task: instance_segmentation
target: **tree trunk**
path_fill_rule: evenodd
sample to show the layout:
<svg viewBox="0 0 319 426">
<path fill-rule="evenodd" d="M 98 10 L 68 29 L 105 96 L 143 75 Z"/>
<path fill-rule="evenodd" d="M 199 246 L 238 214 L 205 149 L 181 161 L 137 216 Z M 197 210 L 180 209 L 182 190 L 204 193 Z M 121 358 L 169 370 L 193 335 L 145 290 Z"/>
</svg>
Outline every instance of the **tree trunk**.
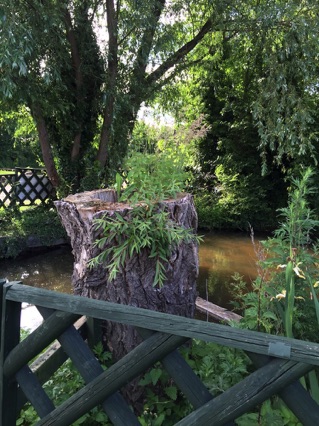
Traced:
<svg viewBox="0 0 319 426">
<path fill-rule="evenodd" d="M 105 215 L 111 217 L 117 212 L 123 215 L 129 214 L 131 207 L 127 204 L 117 202 L 116 191 L 105 189 L 67 196 L 64 200 L 56 201 L 55 204 L 63 224 L 71 240 L 75 260 L 72 280 L 74 293 L 79 295 L 126 304 L 189 317 L 193 316 L 194 312 L 196 293 L 196 280 L 198 272 L 198 251 L 196 243 L 183 243 L 172 251 L 167 267 L 165 284 L 161 289 L 153 287 L 155 260 L 148 257 L 149 253 L 145 250 L 132 258 L 126 260 L 126 264 L 114 281 L 108 281 L 108 273 L 103 266 L 92 269 L 88 268 L 87 261 L 101 252 L 94 246 L 94 242 L 98 236 L 92 227 L 93 220 Z M 188 194 L 180 194 L 176 199 L 164 201 L 165 207 L 174 221 L 186 228 L 197 230 L 197 216 L 192 196 Z"/>
<path fill-rule="evenodd" d="M 162 288 L 152 287 L 155 273 L 155 260 L 149 258 L 149 252 L 145 250 L 131 258 L 127 258 L 125 265 L 119 272 L 115 280 L 110 281 L 106 269 L 102 266 L 89 269 L 86 262 L 101 251 L 93 245 L 98 236 L 92 225 L 94 219 L 104 216 L 109 217 L 114 216 L 115 212 L 128 217 L 132 208 L 128 204 L 118 203 L 115 191 L 103 189 L 69 196 L 63 200 L 55 202 L 61 220 L 71 240 L 75 260 L 72 281 L 74 293 L 82 296 L 124 304 L 193 318 L 195 308 L 196 290 L 196 280 L 198 273 L 198 248 L 196 243 L 183 243 L 172 250 L 166 269 L 166 280 Z M 106 323 L 105 340 L 115 359 L 119 359 L 132 349 L 140 340 L 135 330 L 129 327 L 114 323 Z M 172 220 L 185 227 L 197 231 L 197 216 L 192 196 L 188 194 L 180 194 L 176 199 L 164 201 L 164 207 L 169 213 Z"/>
<path fill-rule="evenodd" d="M 55 165 L 54 158 L 50 143 L 48 130 L 39 104 L 34 103 L 31 107 L 32 114 L 35 121 L 38 133 L 41 148 L 43 159 L 49 179 L 55 189 L 58 187 L 60 182 L 59 176 Z"/>
</svg>

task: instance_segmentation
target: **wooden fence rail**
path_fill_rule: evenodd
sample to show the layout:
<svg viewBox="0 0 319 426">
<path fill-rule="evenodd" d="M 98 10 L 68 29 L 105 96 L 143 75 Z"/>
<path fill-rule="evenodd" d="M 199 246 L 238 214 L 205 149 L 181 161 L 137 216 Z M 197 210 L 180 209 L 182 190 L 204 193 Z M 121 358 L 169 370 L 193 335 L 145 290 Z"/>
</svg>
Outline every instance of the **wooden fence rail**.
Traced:
<svg viewBox="0 0 319 426">
<path fill-rule="evenodd" d="M 19 205 L 31 205 L 37 203 L 42 203 L 54 197 L 54 189 L 46 173 L 45 169 L 35 168 L 20 168 L 16 167 L 15 169 L 4 169 L 0 175 L 0 207 L 7 207 L 18 204 Z"/>
<path fill-rule="evenodd" d="M 147 310 L 29 287 L 16 282 L 6 283 L 2 281 L 0 287 L 2 302 L 0 309 L 1 318 L 0 391 L 1 426 L 15 426 L 17 412 L 26 399 L 30 401 L 41 419 L 36 425 L 68 426 L 100 403 L 113 425 L 138 425 L 139 422 L 120 393 L 122 387 L 160 361 L 177 385 L 193 406 L 193 412 L 179 421 L 177 425 L 232 425 L 233 421 L 273 395 L 277 393 L 305 426 L 318 425 L 319 407 L 299 381 L 301 377 L 319 365 L 319 344 L 269 335 Z M 250 356 L 256 367 L 255 371 L 240 382 L 215 398 L 206 388 L 179 353 L 178 348 L 190 339 L 198 339 L 243 350 Z M 100 320 L 114 321 L 136 327 L 144 340 L 123 358 L 104 371 L 87 344 L 85 328 L 76 329 L 74 323 L 83 316 Z M 46 396 L 42 386 L 50 374 L 60 366 L 67 355 L 85 380 L 86 385 L 58 407 Z M 19 342 L 21 302 L 35 304 L 45 321 L 23 341 Z M 63 349 L 62 355 L 53 361 L 49 358 L 39 371 L 32 368 L 29 363 L 57 338 Z"/>
</svg>

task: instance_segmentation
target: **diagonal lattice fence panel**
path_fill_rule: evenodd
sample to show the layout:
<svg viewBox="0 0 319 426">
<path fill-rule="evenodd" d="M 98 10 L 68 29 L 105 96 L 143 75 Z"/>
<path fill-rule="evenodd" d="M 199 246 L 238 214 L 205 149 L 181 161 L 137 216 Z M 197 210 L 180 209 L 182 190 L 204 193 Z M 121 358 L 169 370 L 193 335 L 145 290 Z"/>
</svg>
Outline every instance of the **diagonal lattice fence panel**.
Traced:
<svg viewBox="0 0 319 426">
<path fill-rule="evenodd" d="M 5 171 L 0 176 L 0 207 L 7 207 L 14 204 L 25 205 L 30 205 L 42 203 L 49 199 L 54 199 L 54 189 L 44 169 L 30 168 L 17 168 Z"/>
<path fill-rule="evenodd" d="M 10 206 L 12 202 L 15 198 L 15 180 L 16 178 L 15 174 L 8 171 L 7 173 L 0 175 L 0 207 L 5 207 Z"/>
<path fill-rule="evenodd" d="M 101 404 L 113 424 L 119 426 L 140 424 L 119 392 L 121 388 L 156 363 L 161 362 L 174 381 L 193 406 L 193 412 L 179 421 L 177 425 L 233 425 L 234 420 L 275 394 L 279 395 L 305 426 L 317 426 L 319 416 L 319 407 L 297 380 L 319 364 L 319 344 L 269 335 L 152 311 L 34 288 L 15 283 L 7 283 L 3 281 L 0 290 L 3 302 L 0 306 L 1 321 L 0 392 L 1 425 L 15 426 L 18 390 L 21 389 L 37 411 L 41 419 L 36 425 L 68 426 L 97 405 Z M 244 350 L 255 360 L 256 370 L 222 394 L 215 397 L 211 394 L 180 355 L 178 348 L 190 339 L 198 339 Z M 144 341 L 122 358 L 104 371 L 86 342 L 73 325 L 76 320 L 83 316 L 129 324 L 137 329 Z M 84 380 L 85 386 L 58 407 L 47 397 L 42 387 L 42 379 L 29 366 L 29 361 L 55 339 L 59 341 L 64 355 L 70 358 Z M 22 301 L 35 304 L 45 321 L 23 341 L 19 342 L 20 305 Z"/>
</svg>

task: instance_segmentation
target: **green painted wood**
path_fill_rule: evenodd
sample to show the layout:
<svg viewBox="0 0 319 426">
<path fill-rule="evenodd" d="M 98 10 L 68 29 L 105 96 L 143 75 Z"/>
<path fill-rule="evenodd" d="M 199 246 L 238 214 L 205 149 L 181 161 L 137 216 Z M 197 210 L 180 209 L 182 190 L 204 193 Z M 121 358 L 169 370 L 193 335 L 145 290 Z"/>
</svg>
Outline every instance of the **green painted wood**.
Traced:
<svg viewBox="0 0 319 426">
<path fill-rule="evenodd" d="M 156 333 L 143 342 L 115 364 L 88 384 L 46 417 L 38 422 L 38 426 L 47 426 L 51 425 L 58 426 L 68 426 L 78 418 L 87 412 L 116 391 L 142 373 L 151 366 L 181 345 L 185 342 L 185 338 L 177 337 L 162 333 Z"/>
<path fill-rule="evenodd" d="M 207 402 L 211 400 L 213 396 L 208 390 L 181 355 L 177 350 L 163 358 L 161 362 L 163 366 L 178 387 L 193 406 L 195 408 L 199 408 Z M 143 339 L 147 338 L 154 333 L 149 330 L 138 328 L 137 330 Z"/>
<path fill-rule="evenodd" d="M 309 392 L 308 393 L 298 380 L 290 385 L 281 390 L 278 395 L 295 415 L 299 419 L 303 426 L 318 426 L 319 420 L 319 407 L 317 403 L 312 398 Z"/>
<path fill-rule="evenodd" d="M 50 354 L 46 352 L 43 355 L 43 362 L 38 365 L 36 370 L 32 363 L 30 367 L 36 377 L 37 380 L 41 385 L 48 381 L 54 373 L 68 358 L 63 349 L 64 348 L 58 347 L 60 348 L 54 351 L 50 350 Z M 18 394 L 17 408 L 17 412 L 20 412 L 21 409 L 28 400 L 20 388 Z"/>
<path fill-rule="evenodd" d="M 210 425 L 219 426 L 223 425 L 228 421 L 234 420 L 243 414 L 251 410 L 256 406 L 266 400 L 271 396 L 279 392 L 286 386 L 290 384 L 311 370 L 310 365 L 283 360 L 274 359 L 244 379 L 242 381 L 215 398 L 177 423 L 176 426 L 191 426 L 189 425 L 204 426 Z"/>
<path fill-rule="evenodd" d="M 43 350 L 67 328 L 75 322 L 80 316 L 75 314 L 70 314 L 66 312 L 57 311 L 46 320 L 34 331 L 29 335 L 18 345 L 10 352 L 10 357 L 5 360 L 4 367 L 4 375 L 11 376 L 14 374 Z"/>
<path fill-rule="evenodd" d="M 252 331 L 234 328 L 224 325 L 210 323 L 134 307 L 90 299 L 85 299 L 79 296 L 68 295 L 16 284 L 8 283 L 7 297 L 11 300 L 18 301 L 23 301 L 50 308 L 62 310 L 100 319 L 109 320 L 165 333 L 169 330 L 171 334 L 208 341 L 264 355 L 268 355 L 270 348 L 274 349 L 276 345 L 285 345 L 291 348 L 289 356 L 291 360 L 315 365 L 319 365 L 319 343 L 306 342 Z"/>
<path fill-rule="evenodd" d="M 208 341 L 214 341 L 229 346 L 241 348 L 248 348 L 258 354 L 267 355 L 269 351 L 273 356 L 290 356 L 291 359 L 300 360 L 318 365 L 318 345 L 313 343 L 305 342 L 259 333 L 249 332 L 218 325 L 140 309 L 72 296 L 55 294 L 41 289 L 34 289 L 42 292 L 35 291 L 35 294 L 41 305 L 59 307 L 66 311 L 66 304 L 74 314 L 96 316 L 101 319 L 107 319 L 139 327 L 143 326 L 150 330 L 169 331 L 179 336 L 198 338 Z M 295 384 L 290 385 L 291 392 L 287 392 L 283 387 L 300 377 L 300 371 L 312 369 L 310 365 L 300 363 L 294 368 L 288 369 L 279 377 L 274 379 L 270 370 L 263 370 L 274 362 L 273 361 L 261 369 L 268 374 L 268 378 L 257 376 L 249 376 L 257 388 L 252 390 L 248 399 L 237 404 L 237 418 L 240 412 L 245 412 L 251 409 L 252 405 L 260 403 L 268 392 L 272 394 L 278 392 L 290 394 L 294 391 L 299 399 L 302 394 Z M 224 424 L 229 418 L 227 400 L 221 400 L 217 397 L 189 416 L 195 415 L 196 423 L 190 423 L 195 420 L 188 416 L 183 424 L 210 424 L 213 418 L 213 424 Z M 17 301 L 25 300 L 33 294 L 33 289 L 15 283 L 4 284 L 8 300 Z M 71 414 L 66 409 L 61 416 L 62 423 L 42 423 L 67 425 L 64 421 Z M 236 398 L 236 389 L 232 388 L 232 393 L 226 398 Z M 268 382 L 262 390 L 257 389 L 260 383 L 264 383 L 264 379 Z M 107 385 L 106 389 L 101 389 L 101 393 L 109 395 L 110 390 Z M 238 396 L 243 393 L 242 381 L 237 391 Z M 313 422 L 303 423 L 307 426 L 318 424 Z M 306 403 L 308 411 L 314 405 Z M 219 403 L 218 414 L 216 418 L 216 407 Z M 231 419 L 235 419 L 233 410 L 231 414 Z M 283 363 L 289 365 L 288 361 L 279 361 Z M 88 404 L 92 404 L 92 400 L 88 398 Z M 34 298 L 28 302 L 36 303 Z M 262 349 L 258 349 L 257 345 L 261 345 Z M 87 387 L 80 392 L 86 392 Z M 46 417 L 49 421 L 51 414 Z M 99 392 L 97 398 L 102 397 Z M 68 296 L 67 301 L 63 296 Z M 242 341 L 236 343 L 236 339 Z M 295 366 L 295 362 L 290 364 Z M 260 374 L 260 370 L 255 373 Z M 133 371 L 129 371 L 130 376 Z M 224 332 L 224 336 L 220 335 Z"/>
<path fill-rule="evenodd" d="M 49 348 L 42 353 L 35 359 L 30 366 L 31 369 L 34 373 L 40 383 L 43 384 L 48 381 L 55 372 L 68 358 L 66 354 L 63 349 L 56 340 Z M 19 413 L 23 406 L 27 401 L 27 399 L 21 390 L 19 388 L 18 393 L 17 409 Z M 78 331 L 80 335 L 83 339 L 87 338 L 86 322 L 79 326 Z"/>
<path fill-rule="evenodd" d="M 304 426 L 317 426 L 319 417 L 319 405 L 313 399 L 310 394 L 301 384 L 299 380 L 292 383 L 283 389 L 278 393 L 279 397 L 283 400 L 290 410 L 291 410 Z M 247 352 L 247 354 L 258 369 L 268 363 L 270 359 L 269 357 L 262 356 Z"/>
<path fill-rule="evenodd" d="M 88 317 L 86 322 L 88 331 L 88 335 L 87 339 L 89 347 L 93 349 L 96 344 L 102 341 L 102 321 L 96 319 L 92 317 Z"/>
<path fill-rule="evenodd" d="M 203 406 L 207 402 L 213 399 L 213 395 L 208 390 L 181 355 L 177 349 L 163 358 L 161 362 L 165 369 L 174 381 L 177 386 L 192 405 L 196 409 Z M 137 330 L 143 339 L 145 339 L 154 333 L 150 330 L 138 328 Z M 236 426 L 233 421 L 225 423 L 225 426 Z"/>
<path fill-rule="evenodd" d="M 0 317 L 1 321 L 0 328 L 0 342 L 1 340 L 1 325 L 3 321 L 2 314 L 2 309 L 3 303 L 5 303 L 3 299 L 4 287 L 5 282 L 6 284 L 6 280 L 1 278 L 0 281 Z"/>
<path fill-rule="evenodd" d="M 81 375 L 86 383 L 88 383 L 95 378 L 102 374 L 104 370 L 88 346 L 83 340 L 79 333 L 74 326 L 71 326 L 63 333 L 61 335 L 58 339 L 65 352 L 70 358 L 74 365 Z M 115 426 L 141 425 L 121 394 L 116 392 L 104 401 L 102 403 L 103 408 L 109 418 Z M 46 320 L 54 311 L 44 308 L 39 308 L 40 313 Z"/>
<path fill-rule="evenodd" d="M 21 369 L 20 369 L 16 375 L 16 378 L 22 390 L 40 417 L 43 417 L 47 415 L 56 408 L 43 389 L 40 383 L 29 367 L 25 366 Z"/>
<path fill-rule="evenodd" d="M 6 282 L 6 280 L 2 279 L 0 281 L 0 316 L 1 320 L 0 329 L 0 425 L 3 419 L 3 409 L 4 411 L 3 405 L 4 385 L 3 370 L 4 354 L 2 348 L 3 350 L 3 345 L 4 343 L 2 337 L 2 331 L 3 325 L 5 322 L 5 296 L 4 285 Z"/>
<path fill-rule="evenodd" d="M 4 363 L 6 358 L 12 349 L 18 344 L 20 337 L 20 319 L 21 303 L 8 301 L 5 298 L 6 288 L 4 284 L 3 291 L 1 321 L 1 340 L 0 363 L 0 424 L 7 426 L 15 426 L 16 422 L 17 398 L 18 385 L 14 376 L 8 377 L 4 374 Z"/>
</svg>

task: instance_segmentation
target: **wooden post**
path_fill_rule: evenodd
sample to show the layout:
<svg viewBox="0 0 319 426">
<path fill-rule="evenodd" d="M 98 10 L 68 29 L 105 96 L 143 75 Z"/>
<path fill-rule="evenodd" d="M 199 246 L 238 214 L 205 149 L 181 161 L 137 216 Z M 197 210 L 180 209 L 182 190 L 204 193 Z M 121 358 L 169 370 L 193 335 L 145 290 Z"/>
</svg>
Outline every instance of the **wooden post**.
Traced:
<svg viewBox="0 0 319 426">
<path fill-rule="evenodd" d="M 7 426 L 16 426 L 17 406 L 17 394 L 18 386 L 15 377 L 12 375 L 4 375 L 4 363 L 7 356 L 12 349 L 19 343 L 20 337 L 20 323 L 21 303 L 9 301 L 6 300 L 6 285 L 3 279 L 0 284 L 1 300 L 1 340 L 0 363 L 0 424 Z"/>
</svg>

